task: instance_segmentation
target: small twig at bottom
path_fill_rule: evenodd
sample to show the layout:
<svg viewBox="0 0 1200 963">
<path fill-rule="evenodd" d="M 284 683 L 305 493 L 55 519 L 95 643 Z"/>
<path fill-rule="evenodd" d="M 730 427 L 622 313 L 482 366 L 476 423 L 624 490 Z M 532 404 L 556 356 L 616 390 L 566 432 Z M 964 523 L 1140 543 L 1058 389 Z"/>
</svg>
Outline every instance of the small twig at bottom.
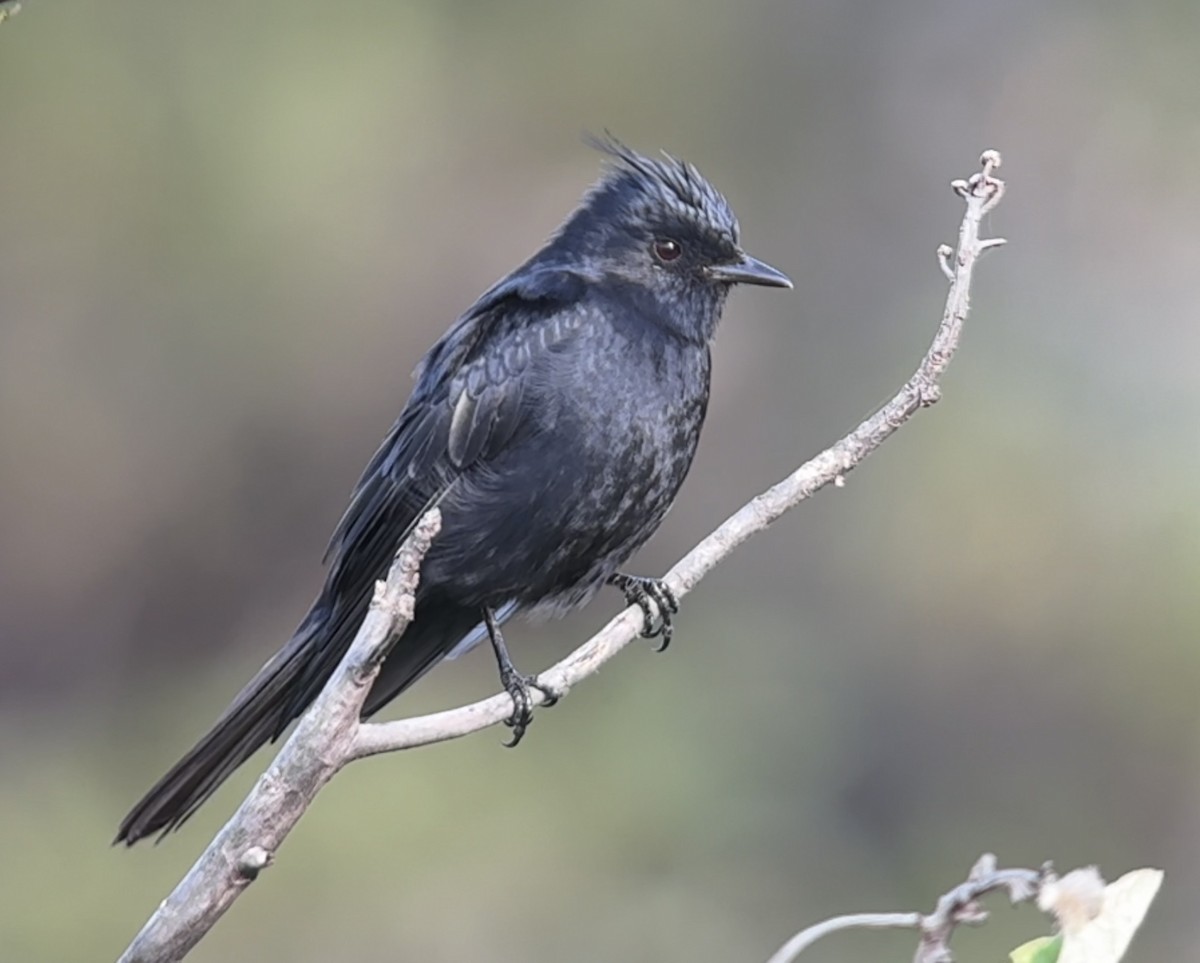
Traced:
<svg viewBox="0 0 1200 963">
<path fill-rule="evenodd" d="M 919 927 L 922 917 L 918 912 L 903 913 L 860 913 L 835 917 L 813 925 L 797 933 L 771 957 L 768 963 L 789 963 L 819 939 L 837 931 L 849 929 L 915 929 Z"/>
<path fill-rule="evenodd" d="M 977 925 L 987 920 L 987 912 L 978 902 L 980 897 L 998 890 L 1006 890 L 1013 905 L 1033 899 L 1052 872 L 1048 863 L 1040 869 L 997 869 L 995 855 L 985 854 L 976 862 L 967 880 L 941 896 L 933 912 L 925 916 L 916 912 L 851 914 L 832 918 L 813 925 L 797 933 L 770 958 L 768 963 L 791 963 L 805 950 L 822 937 L 846 929 L 907 929 L 920 931 L 920 941 L 913 963 L 954 963 L 948 943 L 958 925 Z"/>
</svg>

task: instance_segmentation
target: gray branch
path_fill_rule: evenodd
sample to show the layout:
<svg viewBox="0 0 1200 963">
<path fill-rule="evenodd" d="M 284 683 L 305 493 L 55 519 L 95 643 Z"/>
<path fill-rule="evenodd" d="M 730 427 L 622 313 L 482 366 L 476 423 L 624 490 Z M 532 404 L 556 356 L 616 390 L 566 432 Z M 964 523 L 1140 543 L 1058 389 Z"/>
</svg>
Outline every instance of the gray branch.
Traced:
<svg viewBox="0 0 1200 963">
<path fill-rule="evenodd" d="M 925 915 L 918 912 L 898 913 L 868 913 L 840 916 L 815 924 L 796 934 L 769 959 L 767 963 L 793 963 L 804 950 L 823 937 L 835 932 L 851 929 L 906 929 L 919 931 L 920 937 L 913 963 L 953 963 L 949 940 L 958 925 L 978 925 L 986 921 L 987 913 L 977 901 L 983 896 L 1001 890 L 1005 891 L 1014 905 L 1033 899 L 1046 881 L 1054 878 L 1048 863 L 1040 869 L 997 869 L 994 855 L 985 854 L 976 863 L 966 881 L 956 886 L 941 897 L 932 913 Z"/>
<path fill-rule="evenodd" d="M 345 658 L 251 793 L 169 897 L 161 904 L 118 963 L 170 963 L 182 959 L 274 857 L 275 851 L 323 785 L 347 762 L 370 755 L 416 747 L 460 737 L 503 722 L 513 711 L 512 699 L 505 693 L 445 712 L 380 724 L 360 723 L 361 709 L 378 666 L 411 619 L 419 564 L 441 524 L 435 509 L 427 514 L 399 551 L 386 581 L 379 584 L 369 613 Z M 681 598 L 741 543 L 828 484 L 843 485 L 846 475 L 916 413 L 940 398 L 939 381 L 956 351 L 969 307 L 969 291 L 975 265 L 983 251 L 1004 241 L 979 239 L 981 218 L 1001 199 L 1004 184 L 992 175 L 1001 158 L 990 150 L 981 157 L 982 171 L 951 186 L 967 203 L 956 250 L 938 254 L 951 283 L 937 336 L 913 376 L 888 403 L 845 437 L 744 506 L 689 552 L 667 575 L 668 585 Z M 633 605 L 539 678 L 563 695 L 637 638 L 643 620 L 641 610 Z M 537 704 L 545 698 L 536 688 L 530 693 Z"/>
</svg>

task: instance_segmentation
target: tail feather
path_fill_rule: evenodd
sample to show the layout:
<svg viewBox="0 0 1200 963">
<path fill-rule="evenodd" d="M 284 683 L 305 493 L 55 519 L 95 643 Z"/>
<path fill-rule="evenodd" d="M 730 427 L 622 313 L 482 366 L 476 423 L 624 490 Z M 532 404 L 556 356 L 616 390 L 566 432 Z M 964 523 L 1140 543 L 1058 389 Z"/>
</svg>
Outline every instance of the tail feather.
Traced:
<svg viewBox="0 0 1200 963">
<path fill-rule="evenodd" d="M 351 643 L 359 619 L 331 618 L 319 608 L 310 613 L 293 638 L 246 685 L 205 736 L 151 788 L 122 821 L 114 842 L 129 845 L 156 833 L 162 837 L 181 826 L 243 762 L 267 742 L 275 740 L 316 697 Z M 397 647 L 385 661 L 364 707 L 364 715 L 371 715 L 434 666 L 480 620 L 477 611 L 452 605 L 418 605 L 416 617 Z"/>
<path fill-rule="evenodd" d="M 163 836 L 180 827 L 237 767 L 285 727 L 290 718 L 284 718 L 294 697 L 294 684 L 304 670 L 306 652 L 312 641 L 311 618 L 284 648 L 269 660 L 242 690 L 205 736 L 154 785 L 121 822 L 115 841 L 130 845 L 156 832 Z"/>
</svg>

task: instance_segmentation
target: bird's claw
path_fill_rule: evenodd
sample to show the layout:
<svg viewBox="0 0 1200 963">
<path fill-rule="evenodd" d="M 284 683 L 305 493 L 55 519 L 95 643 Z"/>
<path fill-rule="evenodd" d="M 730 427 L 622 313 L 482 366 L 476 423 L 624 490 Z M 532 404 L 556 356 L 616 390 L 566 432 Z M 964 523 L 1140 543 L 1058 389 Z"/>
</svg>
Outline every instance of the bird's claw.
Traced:
<svg viewBox="0 0 1200 963">
<path fill-rule="evenodd" d="M 643 613 L 643 625 L 640 635 L 645 638 L 661 637 L 661 642 L 654 651 L 663 652 L 673 639 L 673 625 L 672 616 L 679 611 L 678 599 L 664 580 L 617 573 L 610 578 L 610 583 L 624 593 L 627 605 L 637 605 Z"/>
<path fill-rule="evenodd" d="M 542 693 L 543 699 L 542 705 L 548 707 L 555 705 L 561 697 L 561 693 L 553 687 L 539 681 L 536 676 L 526 676 L 514 670 L 503 672 L 501 680 L 506 691 L 512 699 L 514 706 L 513 712 L 504 722 L 512 731 L 511 739 L 503 744 L 508 748 L 515 747 L 522 739 L 533 718 L 533 702 L 531 690 L 536 689 Z"/>
</svg>

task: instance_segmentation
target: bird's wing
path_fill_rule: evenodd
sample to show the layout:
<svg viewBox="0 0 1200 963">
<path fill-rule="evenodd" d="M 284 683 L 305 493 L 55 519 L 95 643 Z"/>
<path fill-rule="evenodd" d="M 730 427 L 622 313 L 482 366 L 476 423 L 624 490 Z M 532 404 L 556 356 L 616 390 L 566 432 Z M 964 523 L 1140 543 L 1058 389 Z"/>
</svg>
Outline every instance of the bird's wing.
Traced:
<svg viewBox="0 0 1200 963">
<path fill-rule="evenodd" d="M 568 310 L 583 298 L 589 278 L 573 270 L 526 266 L 488 290 L 434 345 L 415 371 L 416 385 L 409 400 L 362 475 L 325 552 L 330 565 L 324 588 L 308 618 L 321 625 L 322 640 L 314 654 L 309 643 L 299 644 L 295 657 L 305 660 L 289 706 L 279 717 L 276 737 L 315 695 L 348 647 L 368 605 L 376 580 L 383 577 L 395 552 L 425 511 L 443 498 L 464 470 L 497 454 L 512 437 L 521 422 L 521 401 L 533 357 L 570 337 L 578 327 L 579 312 Z M 424 667 L 445 653 L 405 650 L 390 657 L 400 669 L 400 657 Z"/>
<path fill-rule="evenodd" d="M 385 562 L 427 506 L 441 498 L 464 468 L 498 453 L 515 433 L 521 418 L 521 402 L 531 358 L 572 335 L 578 313 L 565 310 L 583 298 L 589 278 L 578 271 L 551 267 L 524 267 L 489 289 L 437 342 L 417 367 L 415 388 L 405 408 L 365 470 L 327 549 L 326 557 L 335 559 L 331 577 L 347 574 L 350 582 L 373 584 Z M 363 579 L 342 569 L 362 570 Z"/>
</svg>

